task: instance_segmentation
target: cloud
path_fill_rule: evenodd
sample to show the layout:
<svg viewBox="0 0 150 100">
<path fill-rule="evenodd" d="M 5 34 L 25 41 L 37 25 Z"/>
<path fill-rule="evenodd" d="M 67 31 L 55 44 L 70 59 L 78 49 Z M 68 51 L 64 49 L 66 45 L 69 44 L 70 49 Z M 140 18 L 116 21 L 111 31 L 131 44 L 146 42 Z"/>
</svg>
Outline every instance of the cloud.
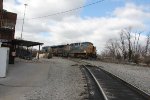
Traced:
<svg viewBox="0 0 150 100">
<path fill-rule="evenodd" d="M 45 43 L 45 45 L 56 45 L 64 43 L 81 42 L 89 41 L 94 43 L 94 44 L 97 48 L 98 52 L 102 51 L 104 49 L 106 41 L 110 38 L 114 38 L 119 37 L 119 33 L 121 29 L 125 28 L 130 26 L 136 29 L 142 30 L 146 30 L 147 26 L 148 25 L 144 23 L 150 18 L 150 11 L 145 10 L 144 7 L 129 3 L 127 3 L 124 7 L 120 7 L 115 9 L 112 13 L 113 13 L 113 17 L 112 15 L 105 17 L 106 16 L 100 17 L 88 17 L 84 18 L 79 16 L 80 12 L 74 12 L 57 16 L 54 16 L 42 19 L 30 20 L 25 20 L 24 30 L 23 34 L 23 38 L 28 40 L 37 41 Z M 37 16 L 52 14 L 56 12 L 64 11 L 70 9 L 78 7 L 82 5 L 87 1 L 85 0 L 43 0 L 45 1 L 37 0 L 30 0 L 29 6 L 27 8 L 26 18 L 39 17 Z M 18 18 L 21 18 L 24 10 L 24 8 L 22 0 L 17 1 L 21 3 L 18 5 L 14 3 L 16 2 L 11 2 L 14 0 L 9 0 L 9 2 L 5 2 L 5 6 L 9 11 L 9 6 L 14 9 L 12 10 L 18 13 Z M 16 37 L 20 37 L 21 30 L 22 20 L 18 20 L 17 22 L 16 29 Z"/>
<path fill-rule="evenodd" d="M 90 41 L 94 43 L 97 46 L 98 50 L 99 51 L 100 51 L 105 48 L 104 47 L 106 42 L 109 38 L 115 38 L 119 36 L 118 33 L 119 35 L 120 30 L 126 27 L 130 26 L 134 27 L 138 27 L 143 26 L 144 28 L 144 24 L 140 21 L 132 20 L 124 18 L 115 18 L 117 17 L 111 18 L 88 18 L 86 19 L 78 17 L 73 16 L 70 18 L 66 18 L 60 22 L 56 24 L 51 27 L 51 32 L 54 33 L 51 37 L 56 40 L 57 40 L 56 43 L 61 41 L 64 42 L 68 40 L 68 42 L 76 42 Z"/>
<path fill-rule="evenodd" d="M 150 18 L 150 13 L 145 11 L 145 7 L 141 6 L 140 7 L 135 5 L 136 4 L 129 3 L 128 4 L 127 3 L 125 7 L 118 8 L 114 11 L 114 15 L 118 17 L 131 19 L 132 20 L 136 20 L 134 19 L 139 20 L 143 20 L 141 19 L 145 20 Z"/>
</svg>

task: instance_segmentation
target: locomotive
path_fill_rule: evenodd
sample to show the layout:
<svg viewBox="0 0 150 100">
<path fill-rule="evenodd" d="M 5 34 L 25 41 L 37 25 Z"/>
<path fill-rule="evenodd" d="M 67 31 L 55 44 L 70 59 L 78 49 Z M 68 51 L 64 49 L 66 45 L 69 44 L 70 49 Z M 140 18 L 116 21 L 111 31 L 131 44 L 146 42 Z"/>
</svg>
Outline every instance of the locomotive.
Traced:
<svg viewBox="0 0 150 100">
<path fill-rule="evenodd" d="M 88 42 L 83 42 L 79 43 L 73 43 L 65 45 L 50 46 L 46 46 L 42 48 L 43 51 L 48 52 L 50 49 L 51 51 L 53 55 L 53 56 L 68 57 L 83 58 L 94 58 L 98 57 L 96 55 L 96 47 L 92 44 L 94 43 Z"/>
</svg>

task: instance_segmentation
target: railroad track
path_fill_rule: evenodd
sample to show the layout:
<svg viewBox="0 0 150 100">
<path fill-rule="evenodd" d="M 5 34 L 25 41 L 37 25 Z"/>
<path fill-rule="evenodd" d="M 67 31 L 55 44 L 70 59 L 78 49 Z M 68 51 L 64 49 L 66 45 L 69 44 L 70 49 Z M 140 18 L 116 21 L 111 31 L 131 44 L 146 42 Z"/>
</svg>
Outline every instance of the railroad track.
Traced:
<svg viewBox="0 0 150 100">
<path fill-rule="evenodd" d="M 150 96 L 141 91 L 127 83 L 111 74 L 98 67 L 90 66 L 92 65 L 84 65 L 80 68 L 82 68 L 82 70 L 85 74 L 88 85 L 89 95 L 89 100 L 150 100 Z"/>
</svg>

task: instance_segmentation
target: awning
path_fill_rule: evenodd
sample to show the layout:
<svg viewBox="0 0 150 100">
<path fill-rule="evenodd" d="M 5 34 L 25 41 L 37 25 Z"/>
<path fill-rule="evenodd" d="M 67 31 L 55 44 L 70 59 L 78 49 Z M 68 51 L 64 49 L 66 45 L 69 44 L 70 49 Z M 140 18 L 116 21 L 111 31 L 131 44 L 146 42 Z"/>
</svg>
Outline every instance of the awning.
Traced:
<svg viewBox="0 0 150 100">
<path fill-rule="evenodd" d="M 6 43 L 14 45 L 23 46 L 24 46 L 28 47 L 40 45 L 43 45 L 45 43 L 36 42 L 32 41 L 22 40 L 15 39 L 13 40 L 12 40 L 8 42 L 3 42 Z"/>
</svg>

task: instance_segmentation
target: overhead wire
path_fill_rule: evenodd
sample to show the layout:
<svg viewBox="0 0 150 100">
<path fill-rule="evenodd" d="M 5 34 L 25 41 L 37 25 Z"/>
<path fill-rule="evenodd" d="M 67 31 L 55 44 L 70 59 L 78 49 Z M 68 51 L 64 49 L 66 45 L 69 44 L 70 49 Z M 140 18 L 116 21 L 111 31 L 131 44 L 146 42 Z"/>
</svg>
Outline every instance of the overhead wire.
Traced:
<svg viewBox="0 0 150 100">
<path fill-rule="evenodd" d="M 26 20 L 40 19 L 43 18 L 54 16 L 67 13 L 78 10 L 84 8 L 97 4 L 102 2 L 106 0 L 98 0 L 98 1 L 91 3 L 90 3 L 86 5 L 85 5 L 75 8 L 68 10 L 60 12 L 47 15 L 43 16 L 35 17 L 30 18 L 26 18 Z M 21 19 L 16 19 L 19 20 L 23 20 L 23 18 Z"/>
</svg>

